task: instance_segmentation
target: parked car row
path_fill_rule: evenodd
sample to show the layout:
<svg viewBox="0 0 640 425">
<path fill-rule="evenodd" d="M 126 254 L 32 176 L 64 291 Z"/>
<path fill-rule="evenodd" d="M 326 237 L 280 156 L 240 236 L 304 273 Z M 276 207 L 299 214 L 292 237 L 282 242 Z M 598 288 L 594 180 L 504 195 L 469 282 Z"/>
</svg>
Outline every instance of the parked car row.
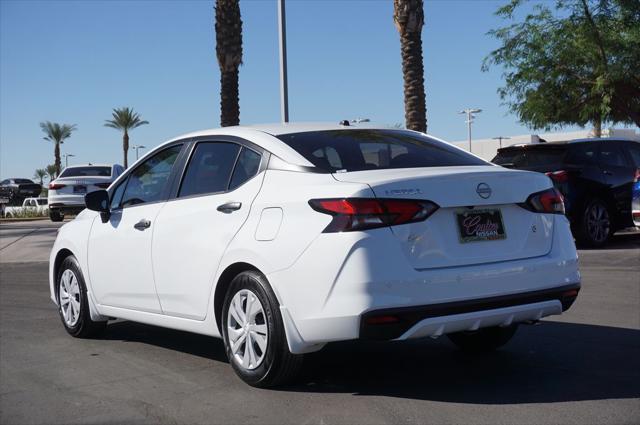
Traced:
<svg viewBox="0 0 640 425">
<path fill-rule="evenodd" d="M 597 247 L 603 246 L 614 233 L 619 230 L 640 225 L 640 143 L 635 141 L 611 139 L 580 139 L 570 141 L 512 146 L 499 149 L 497 156 L 491 161 L 504 167 L 541 172 L 550 177 L 556 188 L 563 194 L 567 216 L 570 220 L 573 233 L 578 243 L 586 246 Z"/>
<path fill-rule="evenodd" d="M 25 198 L 21 206 L 3 206 L 0 212 L 2 217 L 9 218 L 13 218 L 26 213 L 31 213 L 37 215 L 43 215 L 47 213 L 48 209 L 48 198 Z"/>
</svg>

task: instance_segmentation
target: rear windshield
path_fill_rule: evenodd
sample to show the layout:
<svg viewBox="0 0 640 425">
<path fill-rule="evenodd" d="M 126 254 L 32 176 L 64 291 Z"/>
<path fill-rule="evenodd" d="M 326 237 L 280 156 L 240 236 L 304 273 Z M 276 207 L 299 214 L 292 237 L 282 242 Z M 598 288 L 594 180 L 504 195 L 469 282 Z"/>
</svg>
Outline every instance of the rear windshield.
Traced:
<svg viewBox="0 0 640 425">
<path fill-rule="evenodd" d="M 499 165 L 511 166 L 516 168 L 523 167 L 543 167 L 552 164 L 562 163 L 566 150 L 562 148 L 522 148 L 520 149 L 509 149 L 499 152 L 492 162 Z"/>
<path fill-rule="evenodd" d="M 452 146 L 420 134 L 403 130 L 332 130 L 328 131 L 307 132 L 281 135 L 277 137 L 298 152 L 316 167 L 326 172 L 428 167 L 451 166 L 488 165 L 484 161 Z"/>
<path fill-rule="evenodd" d="M 28 179 L 23 179 L 17 178 L 19 179 L 14 179 L 16 185 L 17 184 L 33 184 L 34 182 Z"/>
<path fill-rule="evenodd" d="M 60 177 L 86 177 L 90 176 L 111 177 L 111 167 L 105 166 L 88 166 L 86 167 L 79 167 L 67 168 L 61 173 Z"/>
</svg>

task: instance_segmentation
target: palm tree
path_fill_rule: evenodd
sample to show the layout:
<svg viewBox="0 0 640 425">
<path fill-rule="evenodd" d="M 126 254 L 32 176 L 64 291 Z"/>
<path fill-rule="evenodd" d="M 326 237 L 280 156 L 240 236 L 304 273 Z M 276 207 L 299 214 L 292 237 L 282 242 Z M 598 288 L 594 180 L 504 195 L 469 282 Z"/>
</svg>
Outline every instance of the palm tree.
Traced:
<svg viewBox="0 0 640 425">
<path fill-rule="evenodd" d="M 45 185 L 44 184 L 44 179 L 48 174 L 46 170 L 47 169 L 36 169 L 34 173 L 34 177 L 32 177 L 36 180 L 39 180 L 41 186 Z"/>
<path fill-rule="evenodd" d="M 424 73 L 422 47 L 421 33 L 424 22 L 423 0 L 394 0 L 394 22 L 400 34 L 404 87 L 405 119 L 407 128 L 415 131 L 426 132 L 427 127 L 424 82 Z"/>
<path fill-rule="evenodd" d="M 125 107 L 113 109 L 112 115 L 113 119 L 109 120 L 105 120 L 105 126 L 123 131 L 123 143 L 124 167 L 127 168 L 128 164 L 129 136 L 128 131 L 149 123 L 148 121 L 142 119 L 138 113 L 134 112 L 133 108 Z"/>
<path fill-rule="evenodd" d="M 58 174 L 56 166 L 52 164 L 53 165 L 47 165 L 45 168 L 45 170 L 48 176 L 50 182 L 54 180 Z"/>
<path fill-rule="evenodd" d="M 39 123 L 42 130 L 46 135 L 45 140 L 53 142 L 55 146 L 54 151 L 55 165 L 55 174 L 58 175 L 61 169 L 60 146 L 65 140 L 71 136 L 72 132 L 76 130 L 76 125 L 52 123 L 48 121 Z"/>
<path fill-rule="evenodd" d="M 239 4 L 239 0 L 216 0 L 215 13 L 216 53 L 221 75 L 220 94 L 221 116 L 221 126 L 239 125 L 239 94 L 238 83 L 239 67 L 242 63 L 242 23 Z"/>
</svg>

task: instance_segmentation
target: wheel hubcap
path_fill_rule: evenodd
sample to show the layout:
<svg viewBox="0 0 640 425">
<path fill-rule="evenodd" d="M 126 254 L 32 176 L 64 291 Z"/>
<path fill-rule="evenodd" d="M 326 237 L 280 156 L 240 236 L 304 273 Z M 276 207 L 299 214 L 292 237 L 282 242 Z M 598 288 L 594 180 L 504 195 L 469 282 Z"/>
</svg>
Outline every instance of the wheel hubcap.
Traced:
<svg viewBox="0 0 640 425">
<path fill-rule="evenodd" d="M 66 324 L 70 327 L 75 326 L 80 316 L 80 292 L 78 280 L 76 276 L 72 270 L 68 269 L 62 273 L 59 285 L 59 300 L 61 313 Z"/>
<path fill-rule="evenodd" d="M 262 304 L 256 295 L 251 291 L 244 289 L 235 294 L 230 304 L 227 317 L 227 332 L 232 355 L 237 364 L 248 370 L 256 369 L 263 361 L 266 353 L 268 338 L 268 328 L 266 322 L 266 316 Z"/>
<path fill-rule="evenodd" d="M 589 235 L 595 242 L 601 242 L 605 240 L 609 234 L 610 222 L 608 213 L 605 207 L 599 204 L 596 204 L 591 206 L 591 207 L 587 213 L 587 226 Z"/>
</svg>

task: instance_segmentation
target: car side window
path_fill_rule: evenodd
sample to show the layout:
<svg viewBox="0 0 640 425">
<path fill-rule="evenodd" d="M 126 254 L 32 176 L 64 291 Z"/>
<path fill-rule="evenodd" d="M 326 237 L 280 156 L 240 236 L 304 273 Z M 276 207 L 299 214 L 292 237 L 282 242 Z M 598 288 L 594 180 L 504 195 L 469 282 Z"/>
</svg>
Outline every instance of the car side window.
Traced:
<svg viewBox="0 0 640 425">
<path fill-rule="evenodd" d="M 195 195 L 223 192 L 228 189 L 232 172 L 241 147 L 235 143 L 217 142 L 200 142 L 196 146 L 187 167 L 179 192 L 178 197 L 183 197 Z"/>
<path fill-rule="evenodd" d="M 119 208 L 120 204 L 127 182 L 126 178 L 123 182 L 121 182 L 113 192 L 111 199 L 110 205 L 110 209 L 115 209 Z"/>
<path fill-rule="evenodd" d="M 145 203 L 153 202 L 161 200 L 167 186 L 168 180 L 175 162 L 181 149 L 182 145 L 175 145 L 156 154 L 135 168 L 128 177 L 126 185 L 120 206 L 125 207 Z"/>
<path fill-rule="evenodd" d="M 565 159 L 565 162 L 571 164 L 592 164 L 596 163 L 598 143 L 583 142 L 581 143 L 569 144 L 569 151 Z"/>
<path fill-rule="evenodd" d="M 628 165 L 623 153 L 618 144 L 614 142 L 608 141 L 604 141 L 601 145 L 601 149 L 600 153 L 601 163 L 605 165 L 623 167 L 627 167 Z"/>
<path fill-rule="evenodd" d="M 4 181 L 0 182 L 0 185 L 7 185 L 9 182 L 9 180 L 2 180 Z"/>
<path fill-rule="evenodd" d="M 634 163 L 637 168 L 640 168 L 640 143 L 631 142 L 627 144 L 630 155 L 631 156 Z"/>
<path fill-rule="evenodd" d="M 261 159 L 261 155 L 258 153 L 248 148 L 243 147 L 235 166 L 229 187 L 229 190 L 233 190 L 241 185 L 250 179 L 258 173 Z"/>
</svg>

